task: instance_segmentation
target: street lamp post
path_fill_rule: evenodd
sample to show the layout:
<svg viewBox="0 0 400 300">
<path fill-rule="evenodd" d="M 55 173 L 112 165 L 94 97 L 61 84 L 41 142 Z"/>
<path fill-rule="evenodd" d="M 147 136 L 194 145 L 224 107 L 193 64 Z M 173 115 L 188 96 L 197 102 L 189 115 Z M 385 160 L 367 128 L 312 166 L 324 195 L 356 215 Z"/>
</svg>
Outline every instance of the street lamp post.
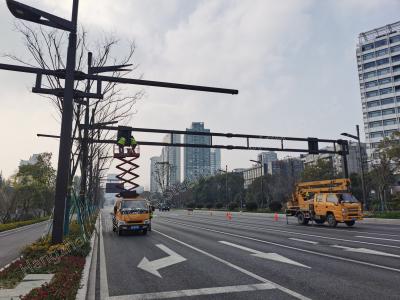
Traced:
<svg viewBox="0 0 400 300">
<path fill-rule="evenodd" d="M 78 13 L 78 8 L 79 0 L 73 0 L 72 14 L 71 21 L 66 20 L 45 12 L 13 0 L 7 0 L 7 5 L 10 11 L 15 17 L 32 22 L 55 28 L 61 29 L 69 32 L 69 41 L 68 46 L 65 79 L 65 86 L 63 98 L 63 104 L 60 139 L 58 165 L 57 172 L 55 196 L 55 202 L 52 235 L 52 244 L 62 243 L 63 238 L 63 232 L 64 218 L 69 179 L 70 161 L 70 156 L 72 144 L 71 133 L 72 135 L 73 107 L 73 93 L 76 51 L 76 42 L 77 38 L 76 33 Z"/>
<path fill-rule="evenodd" d="M 228 205 L 228 167 L 227 164 L 225 170 L 219 169 L 219 171 L 225 173 L 225 190 L 226 202 Z"/>
<path fill-rule="evenodd" d="M 359 157 L 360 161 L 361 173 L 361 179 L 363 198 L 364 202 L 364 206 L 365 210 L 368 210 L 368 202 L 365 184 L 365 176 L 363 159 L 362 154 L 362 150 L 360 138 L 359 125 L 356 125 L 356 131 L 357 135 L 356 136 L 348 133 L 342 133 L 341 135 L 357 140 L 358 144 Z"/>
</svg>

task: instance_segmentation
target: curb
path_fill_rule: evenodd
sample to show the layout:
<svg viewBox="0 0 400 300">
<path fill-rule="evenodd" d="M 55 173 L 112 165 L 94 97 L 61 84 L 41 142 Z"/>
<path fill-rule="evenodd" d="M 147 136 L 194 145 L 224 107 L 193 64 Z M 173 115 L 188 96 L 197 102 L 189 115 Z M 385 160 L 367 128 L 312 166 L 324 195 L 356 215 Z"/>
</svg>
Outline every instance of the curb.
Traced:
<svg viewBox="0 0 400 300">
<path fill-rule="evenodd" d="M 1 272 L 7 268 L 13 263 L 23 258 L 22 254 L 21 256 L 20 256 L 17 258 L 13 260 L 9 263 L 3 267 L 1 269 L 0 267 L 0 272 Z"/>
<path fill-rule="evenodd" d="M 373 224 L 384 224 L 389 225 L 387 224 L 396 225 L 400 225 L 400 219 L 394 219 L 376 218 L 364 218 L 362 222 L 361 220 L 362 223 Z"/>
<path fill-rule="evenodd" d="M 91 249 L 89 253 L 86 258 L 85 263 L 80 282 L 80 287 L 77 292 L 75 300 L 85 300 L 87 295 L 88 290 L 89 278 L 89 272 L 93 263 L 98 263 L 92 261 L 93 253 L 95 249 L 94 245 L 95 239 L 98 235 L 98 231 L 97 229 L 99 222 L 99 216 L 98 216 L 96 221 L 95 230 L 93 231 L 90 243 Z"/>
</svg>

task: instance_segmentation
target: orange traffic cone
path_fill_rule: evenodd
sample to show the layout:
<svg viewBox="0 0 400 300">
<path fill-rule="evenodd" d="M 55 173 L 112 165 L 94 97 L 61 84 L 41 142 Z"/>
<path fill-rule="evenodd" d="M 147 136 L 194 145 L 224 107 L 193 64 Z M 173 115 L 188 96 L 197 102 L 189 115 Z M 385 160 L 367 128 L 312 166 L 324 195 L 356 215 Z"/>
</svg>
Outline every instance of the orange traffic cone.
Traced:
<svg viewBox="0 0 400 300">
<path fill-rule="evenodd" d="M 274 216 L 274 221 L 278 221 L 279 217 L 277 213 L 275 213 Z"/>
</svg>

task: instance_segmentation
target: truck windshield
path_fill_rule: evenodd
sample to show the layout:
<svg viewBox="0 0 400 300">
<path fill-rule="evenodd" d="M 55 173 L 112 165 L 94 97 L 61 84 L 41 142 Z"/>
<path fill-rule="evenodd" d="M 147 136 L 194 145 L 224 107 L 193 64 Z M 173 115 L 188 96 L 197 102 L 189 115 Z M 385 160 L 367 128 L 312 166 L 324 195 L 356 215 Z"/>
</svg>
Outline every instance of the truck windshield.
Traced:
<svg viewBox="0 0 400 300">
<path fill-rule="evenodd" d="M 342 193 L 344 194 L 338 194 L 338 197 L 340 202 L 353 203 L 357 203 L 358 201 L 352 194 L 346 193 Z"/>
<path fill-rule="evenodd" d="M 142 210 L 147 210 L 147 205 L 146 201 L 142 200 L 137 200 L 139 201 L 122 201 L 121 205 L 121 209 Z"/>
</svg>

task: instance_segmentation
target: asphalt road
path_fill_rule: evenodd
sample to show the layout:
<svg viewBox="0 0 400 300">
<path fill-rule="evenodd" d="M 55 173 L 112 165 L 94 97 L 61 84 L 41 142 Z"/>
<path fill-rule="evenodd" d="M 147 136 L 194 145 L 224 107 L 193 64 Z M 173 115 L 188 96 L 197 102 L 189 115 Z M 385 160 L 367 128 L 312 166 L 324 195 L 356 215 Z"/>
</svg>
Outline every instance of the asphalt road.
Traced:
<svg viewBox="0 0 400 300">
<path fill-rule="evenodd" d="M 233 214 L 230 221 L 224 213 L 195 212 L 192 216 L 185 211 L 156 212 L 153 221 L 153 231 L 146 236 L 140 235 L 128 235 L 119 237 L 111 231 L 109 210 L 105 209 L 102 214 L 102 227 L 99 247 L 100 251 L 98 269 L 99 277 L 97 299 L 107 299 L 252 299 L 400 299 L 400 225 L 357 224 L 352 229 L 343 224 L 334 229 L 323 226 L 298 226 L 295 219 L 290 219 L 289 224 L 283 219 L 277 221 L 264 215 L 250 214 Z"/>
<path fill-rule="evenodd" d="M 30 244 L 40 238 L 45 231 L 47 227 L 48 222 L 46 221 L 44 222 L 38 223 L 6 231 L 0 233 L 0 268 L 2 268 L 13 260 L 20 256 L 20 252 L 26 245 Z"/>
</svg>

